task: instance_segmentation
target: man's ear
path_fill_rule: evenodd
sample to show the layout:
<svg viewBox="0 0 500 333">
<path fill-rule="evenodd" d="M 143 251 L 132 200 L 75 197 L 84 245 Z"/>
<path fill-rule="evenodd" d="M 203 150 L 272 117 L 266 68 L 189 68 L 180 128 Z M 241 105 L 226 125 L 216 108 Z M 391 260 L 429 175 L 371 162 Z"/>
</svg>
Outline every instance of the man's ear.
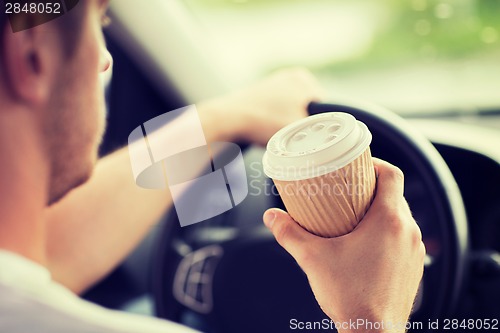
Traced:
<svg viewBox="0 0 500 333">
<path fill-rule="evenodd" d="M 7 25 L 3 31 L 3 47 L 1 58 L 2 58 L 7 86 L 13 96 L 13 98 L 25 103 L 38 105 L 47 102 L 50 94 L 51 79 L 50 66 L 47 62 L 51 61 L 49 49 L 53 45 L 44 45 L 51 44 L 44 36 L 43 27 L 38 27 L 14 33 Z"/>
</svg>

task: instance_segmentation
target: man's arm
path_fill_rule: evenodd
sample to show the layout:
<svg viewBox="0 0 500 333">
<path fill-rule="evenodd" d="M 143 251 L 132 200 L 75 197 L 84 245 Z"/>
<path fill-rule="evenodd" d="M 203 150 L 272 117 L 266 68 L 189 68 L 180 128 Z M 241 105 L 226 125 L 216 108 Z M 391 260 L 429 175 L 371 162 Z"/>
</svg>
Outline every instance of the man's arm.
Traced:
<svg viewBox="0 0 500 333">
<path fill-rule="evenodd" d="M 350 233 L 341 237 L 328 239 L 315 236 L 304 230 L 285 212 L 275 209 L 267 211 L 264 216 L 264 222 L 271 229 L 277 240 L 296 260 L 307 275 L 309 282 L 317 300 L 324 312 L 337 323 L 347 323 L 361 319 L 404 327 L 399 331 L 404 332 L 405 324 L 409 317 L 423 272 L 425 250 L 420 230 L 413 217 L 403 196 L 403 175 L 401 171 L 388 163 L 374 159 L 374 164 L 378 172 L 377 191 L 372 205 L 359 225 Z M 366 332 L 367 330 L 360 327 L 354 332 Z M 338 332 L 353 332 L 349 328 Z"/>
<path fill-rule="evenodd" d="M 128 149 L 124 148 L 99 161 L 92 177 L 87 183 L 73 191 L 58 203 L 48 208 L 46 214 L 48 229 L 48 265 L 55 279 L 77 293 L 82 292 L 106 275 L 124 259 L 143 238 L 172 204 L 172 200 L 168 191 L 142 189 L 135 185 L 131 170 Z M 312 100 L 320 99 L 321 91 L 315 80 L 308 72 L 301 70 L 288 70 L 280 72 L 253 86 L 197 105 L 207 142 L 220 141 L 228 141 L 240 139 L 258 143 L 265 143 L 272 134 L 286 124 L 306 115 L 307 104 Z M 189 128 L 179 128 L 174 122 L 159 130 L 159 137 L 166 138 L 166 142 L 174 142 L 182 139 L 181 133 L 189 132 Z"/>
</svg>

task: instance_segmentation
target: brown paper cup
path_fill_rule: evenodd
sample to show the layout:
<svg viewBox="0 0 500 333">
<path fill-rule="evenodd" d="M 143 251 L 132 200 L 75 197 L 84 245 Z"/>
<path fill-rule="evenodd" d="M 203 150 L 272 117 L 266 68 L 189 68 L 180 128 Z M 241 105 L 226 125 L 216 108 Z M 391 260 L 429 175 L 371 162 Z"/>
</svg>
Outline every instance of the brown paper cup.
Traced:
<svg viewBox="0 0 500 333">
<path fill-rule="evenodd" d="M 342 168 L 324 175 L 308 179 L 293 181 L 287 181 L 273 180 L 288 212 L 294 220 L 311 233 L 324 237 L 337 237 L 351 232 L 363 218 L 373 199 L 376 181 L 370 148 L 368 147 L 359 157 L 349 164 Z"/>
<path fill-rule="evenodd" d="M 376 179 L 370 150 L 371 134 L 366 125 L 356 120 L 352 115 L 346 113 L 332 112 L 308 117 L 291 124 L 277 132 L 268 143 L 263 159 L 263 165 L 266 175 L 273 179 L 288 212 L 300 225 L 310 232 L 323 237 L 335 237 L 347 234 L 354 229 L 361 220 L 369 207 L 374 195 Z"/>
</svg>

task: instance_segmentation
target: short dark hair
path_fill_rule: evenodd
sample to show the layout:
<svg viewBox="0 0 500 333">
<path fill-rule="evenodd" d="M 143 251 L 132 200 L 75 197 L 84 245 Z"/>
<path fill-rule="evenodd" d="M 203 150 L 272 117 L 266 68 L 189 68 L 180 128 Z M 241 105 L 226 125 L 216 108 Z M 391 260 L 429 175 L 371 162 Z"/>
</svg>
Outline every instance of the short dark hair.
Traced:
<svg viewBox="0 0 500 333">
<path fill-rule="evenodd" d="M 87 1 L 80 1 L 78 6 L 74 5 L 74 9 L 66 13 L 55 19 L 55 21 L 60 28 L 61 35 L 63 39 L 64 43 L 65 52 L 68 57 L 72 56 L 74 51 L 80 40 L 83 23 L 86 13 L 86 5 Z M 3 37 L 6 26 L 9 22 L 8 14 L 6 14 L 5 0 L 0 0 L 0 50 L 3 49 Z M 25 15 L 29 15 L 33 16 L 33 14 L 22 14 L 15 14 L 19 16 Z"/>
<path fill-rule="evenodd" d="M 3 34 L 6 22 L 7 22 L 7 16 L 4 9 L 5 7 L 4 1 L 2 0 L 0 0 L 0 41 L 3 40 Z"/>
</svg>

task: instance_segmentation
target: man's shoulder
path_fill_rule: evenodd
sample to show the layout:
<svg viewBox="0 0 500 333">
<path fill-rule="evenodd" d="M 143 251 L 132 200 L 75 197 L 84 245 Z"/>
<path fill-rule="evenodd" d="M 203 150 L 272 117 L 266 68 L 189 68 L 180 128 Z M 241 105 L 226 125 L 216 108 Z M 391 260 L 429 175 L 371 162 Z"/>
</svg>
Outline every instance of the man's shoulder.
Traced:
<svg viewBox="0 0 500 333">
<path fill-rule="evenodd" d="M 52 302 L 45 302 L 43 298 L 34 297 L 17 289 L 5 285 L 0 282 L 0 332 L 19 333 L 31 332 L 44 333 L 65 333 L 69 332 L 76 333 L 127 333 L 131 332 L 172 333 L 195 333 L 195 331 L 181 325 L 163 320 L 106 309 L 75 297 L 66 298 L 60 295 L 57 299 L 57 306 Z"/>
<path fill-rule="evenodd" d="M 0 332 L 20 333 L 25 332 L 52 333 L 63 332 L 86 333 L 120 333 L 118 331 L 92 324 L 76 317 L 58 310 L 13 288 L 0 284 L 0 314 Z"/>
</svg>

